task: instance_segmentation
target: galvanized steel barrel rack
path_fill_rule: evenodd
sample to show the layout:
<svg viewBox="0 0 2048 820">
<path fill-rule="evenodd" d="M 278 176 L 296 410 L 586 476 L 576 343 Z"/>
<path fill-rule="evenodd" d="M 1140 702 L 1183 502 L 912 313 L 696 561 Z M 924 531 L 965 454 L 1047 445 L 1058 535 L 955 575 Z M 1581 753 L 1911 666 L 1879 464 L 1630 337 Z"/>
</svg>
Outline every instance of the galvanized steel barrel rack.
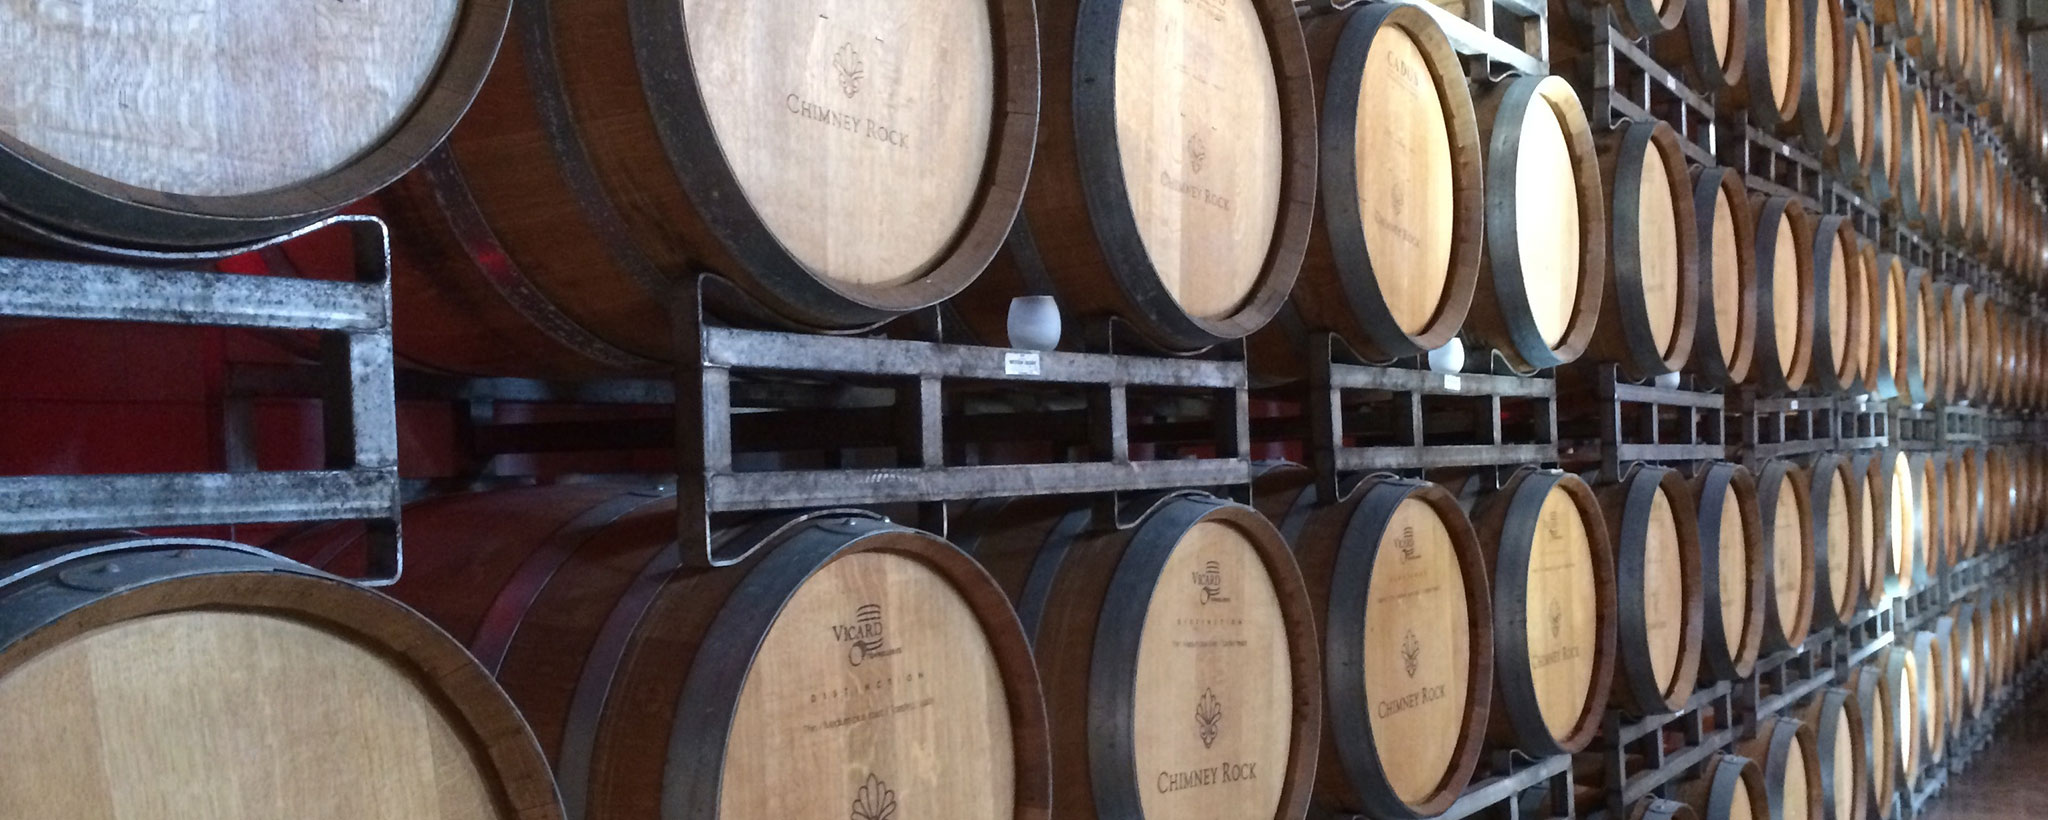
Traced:
<svg viewBox="0 0 2048 820">
<path fill-rule="evenodd" d="M 202 254 L 118 252 L 123 263 L 62 259 L 0 257 L 0 316 L 38 319 L 135 322 L 151 324 L 316 332 L 321 340 L 316 382 L 325 434 L 325 465 L 319 470 L 257 471 L 251 466 L 219 472 L 122 475 L 41 475 L 0 477 L 0 534 L 48 533 L 169 527 L 327 521 L 363 521 L 371 542 L 363 583 L 382 586 L 395 580 L 402 566 L 399 524 L 400 489 L 391 331 L 389 230 L 381 220 L 366 216 L 337 216 L 320 221 L 289 235 L 236 250 L 258 252 L 316 232 L 347 231 L 353 243 L 353 282 L 206 272 L 187 268 L 219 258 L 219 251 Z M 161 268 L 133 266 L 139 261 L 161 264 Z"/>
<path fill-rule="evenodd" d="M 1696 691 L 1682 710 L 1628 722 L 1619 711 L 1610 711 L 1597 746 L 1583 754 L 1600 756 L 1604 800 L 1600 809 L 1590 812 L 1587 817 L 1608 820 L 1624 817 L 1628 807 L 1647 797 L 1672 797 L 1671 787 L 1712 756 L 1733 744 L 1746 731 L 1738 704 L 1749 681 L 1722 681 Z M 1674 733 L 1679 738 L 1676 744 L 1667 743 Z M 1631 766 L 1632 757 L 1641 761 Z"/>
<path fill-rule="evenodd" d="M 1592 440 L 1572 438 L 1560 451 L 1560 459 L 1568 464 L 1583 465 L 1596 461 L 1603 480 L 1617 480 L 1631 463 L 1643 462 L 1687 463 L 1722 460 L 1727 456 L 1723 394 L 1697 389 L 1692 377 L 1681 376 L 1679 388 L 1629 382 L 1621 376 L 1616 365 L 1604 363 L 1574 368 L 1560 376 L 1566 396 L 1588 396 L 1597 434 Z"/>
<path fill-rule="evenodd" d="M 1644 39 L 1632 39 L 1615 24 L 1613 8 L 1603 4 L 1589 9 L 1592 46 L 1590 53 L 1590 94 L 1588 109 L 1604 129 L 1614 129 L 1628 122 L 1664 121 L 1680 136 L 1680 147 L 1688 159 L 1702 166 L 1715 166 L 1716 126 L 1712 99 L 1688 87 L 1677 74 L 1661 65 L 1644 50 Z M 1675 32 L 1659 36 L 1683 36 Z"/>
<path fill-rule="evenodd" d="M 1542 0 L 1473 0 L 1463 4 L 1467 14 L 1463 16 L 1426 0 L 1294 0 L 1298 14 L 1314 14 L 1338 11 L 1372 1 L 1414 6 L 1425 12 L 1442 30 L 1454 50 L 1467 58 L 1466 75 L 1474 79 L 1496 79 L 1512 73 L 1539 75 L 1548 73 L 1550 64 L 1550 16 L 1548 4 Z"/>
</svg>

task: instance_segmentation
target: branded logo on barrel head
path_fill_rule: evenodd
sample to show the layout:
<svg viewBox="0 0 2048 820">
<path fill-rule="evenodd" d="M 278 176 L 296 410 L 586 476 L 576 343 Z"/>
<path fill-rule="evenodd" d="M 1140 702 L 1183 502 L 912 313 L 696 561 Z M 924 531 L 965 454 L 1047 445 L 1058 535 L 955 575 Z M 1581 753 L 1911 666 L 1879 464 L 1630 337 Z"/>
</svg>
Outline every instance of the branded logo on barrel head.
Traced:
<svg viewBox="0 0 2048 820">
<path fill-rule="evenodd" d="M 1199 173 L 1204 169 L 1207 153 L 1207 145 L 1198 132 L 1189 137 L 1186 143 L 1187 164 L 1191 173 Z"/>
<path fill-rule="evenodd" d="M 1404 561 L 1412 561 L 1418 558 L 1414 529 L 1412 525 L 1403 526 L 1397 546 L 1402 555 Z"/>
<path fill-rule="evenodd" d="M 887 647 L 882 608 L 876 604 L 868 604 L 858 607 L 851 623 L 831 626 L 836 640 L 848 646 L 848 660 L 850 665 L 858 667 L 868 660 L 899 654 L 902 649 Z"/>
<path fill-rule="evenodd" d="M 1562 606 L 1558 600 L 1552 599 L 1548 606 L 1548 613 L 1550 624 L 1550 631 L 1553 638 L 1561 637 L 1562 619 L 1564 615 Z"/>
<path fill-rule="evenodd" d="M 1418 638 L 1412 630 L 1408 630 L 1404 636 L 1401 651 L 1405 673 L 1408 677 L 1412 678 L 1418 673 L 1422 646 Z"/>
<path fill-rule="evenodd" d="M 1198 702 L 1196 712 L 1198 735 L 1206 748 L 1211 747 L 1219 735 L 1223 711 L 1218 698 L 1214 694 L 1212 689 L 1205 689 Z"/>
<path fill-rule="evenodd" d="M 864 784 L 859 788 L 853 801 L 849 820 L 894 820 L 898 804 L 896 794 L 883 780 L 871 773 Z"/>
<path fill-rule="evenodd" d="M 839 74 L 839 81 L 843 92 L 849 99 L 855 96 L 861 91 L 861 84 L 864 77 L 864 63 L 859 52 L 850 41 L 840 47 L 835 55 L 833 63 Z"/>
<path fill-rule="evenodd" d="M 1204 570 L 1193 573 L 1194 583 L 1200 588 L 1202 595 L 1201 605 L 1206 605 L 1213 602 L 1226 603 L 1231 600 L 1223 593 L 1223 577 L 1219 562 L 1215 561 L 1207 561 Z"/>
</svg>

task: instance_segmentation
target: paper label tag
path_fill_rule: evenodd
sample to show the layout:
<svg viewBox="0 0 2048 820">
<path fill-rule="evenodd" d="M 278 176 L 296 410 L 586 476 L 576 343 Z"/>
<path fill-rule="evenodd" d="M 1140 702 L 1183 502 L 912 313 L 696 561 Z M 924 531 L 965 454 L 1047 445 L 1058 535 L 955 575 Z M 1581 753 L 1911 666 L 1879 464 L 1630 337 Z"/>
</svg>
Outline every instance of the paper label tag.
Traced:
<svg viewBox="0 0 2048 820">
<path fill-rule="evenodd" d="M 1039 353 L 1035 351 L 1012 352 L 1004 353 L 1004 363 L 1005 375 L 1014 375 L 1037 376 L 1041 374 Z"/>
<path fill-rule="evenodd" d="M 1461 376 L 1454 374 L 1445 374 L 1443 377 L 1443 387 L 1447 390 L 1460 390 L 1462 385 L 1462 380 Z"/>
</svg>

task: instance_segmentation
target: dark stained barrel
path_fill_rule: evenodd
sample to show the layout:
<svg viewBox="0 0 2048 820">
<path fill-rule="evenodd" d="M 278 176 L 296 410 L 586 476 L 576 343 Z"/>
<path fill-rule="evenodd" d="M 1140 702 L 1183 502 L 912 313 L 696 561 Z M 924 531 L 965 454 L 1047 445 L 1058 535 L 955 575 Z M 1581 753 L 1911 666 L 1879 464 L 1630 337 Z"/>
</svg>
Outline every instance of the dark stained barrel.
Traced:
<svg viewBox="0 0 2048 820">
<path fill-rule="evenodd" d="M 1254 485 L 1259 509 L 1280 528 L 1302 567 L 1323 640 L 1326 724 L 1317 778 L 1317 804 L 1332 811 L 1367 812 L 1380 817 L 1421 818 L 1441 813 L 1470 783 L 1484 742 L 1492 691 L 1493 629 L 1487 578 L 1475 531 L 1454 498 L 1439 485 L 1387 478 L 1368 478 L 1333 503 L 1323 503 L 1311 470 L 1287 464 L 1264 470 Z"/>
<path fill-rule="evenodd" d="M 490 674 L 431 622 L 396 601 L 339 578 L 249 547 L 203 539 L 130 537 L 82 543 L 0 559 L 0 721 L 14 750 L 0 771 L 0 802 L 19 817 L 203 817 L 239 820 L 280 817 L 556 820 L 564 816 L 546 762 L 532 732 Z"/>
</svg>

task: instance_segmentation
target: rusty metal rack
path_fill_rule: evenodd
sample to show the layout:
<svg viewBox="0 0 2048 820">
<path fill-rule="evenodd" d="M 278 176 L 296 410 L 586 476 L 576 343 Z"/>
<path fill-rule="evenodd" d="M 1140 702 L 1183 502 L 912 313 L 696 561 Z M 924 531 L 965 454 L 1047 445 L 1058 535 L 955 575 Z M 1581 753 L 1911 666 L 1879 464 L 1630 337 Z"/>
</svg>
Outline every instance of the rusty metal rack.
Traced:
<svg viewBox="0 0 2048 820">
<path fill-rule="evenodd" d="M 1664 121 L 1680 135 L 1680 146 L 1690 160 L 1705 167 L 1715 165 L 1716 127 L 1713 100 L 1687 87 L 1679 77 L 1658 63 L 1615 25 L 1612 7 L 1601 4 L 1589 10 L 1593 42 L 1591 50 L 1591 99 L 1588 107 L 1598 126 L 1609 130 L 1627 122 Z"/>
<path fill-rule="evenodd" d="M 1724 395 L 1692 389 L 1683 379 L 1677 389 L 1634 383 L 1623 378 L 1614 364 L 1603 364 L 1568 369 L 1560 373 L 1564 396 L 1591 395 L 1598 442 L 1572 440 L 1559 454 L 1563 462 L 1585 464 L 1597 458 L 1602 477 L 1617 481 L 1628 464 L 1639 462 L 1674 462 L 1717 461 L 1726 458 Z M 1578 378 L 1591 378 L 1590 386 L 1577 382 Z M 1567 409 L 1576 406 L 1566 399 Z"/>
<path fill-rule="evenodd" d="M 1467 14 L 1462 16 L 1426 0 L 1295 0 L 1298 13 L 1313 14 L 1340 11 L 1365 2 L 1384 2 L 1415 6 L 1425 12 L 1441 28 L 1455 51 L 1467 58 L 1467 76 L 1476 79 L 1496 79 L 1511 73 L 1540 75 L 1549 73 L 1549 8 L 1545 0 L 1471 0 L 1466 4 Z"/>
<path fill-rule="evenodd" d="M 1528 464 L 1554 466 L 1559 460 L 1556 379 L 1513 374 L 1496 354 L 1487 351 L 1484 361 L 1491 372 L 1446 374 L 1413 367 L 1377 366 L 1366 364 L 1334 334 L 1320 333 L 1311 338 L 1307 417 L 1311 428 L 1307 449 L 1311 464 L 1326 482 L 1346 473 Z M 1504 405 L 1527 412 L 1514 426 L 1504 420 Z M 1444 419 L 1455 415 L 1466 424 L 1450 425 Z M 1379 419 L 1390 423 L 1368 427 L 1367 419 Z"/>
<path fill-rule="evenodd" d="M 319 470 L 273 471 L 234 469 L 218 472 L 123 475 L 36 475 L 0 477 L 0 534 L 326 521 L 365 521 L 370 544 L 364 583 L 376 585 L 394 582 L 402 567 L 399 521 L 400 490 L 391 332 L 389 230 L 381 220 L 365 216 L 339 216 L 238 252 L 259 251 L 319 231 L 347 231 L 353 240 L 354 281 L 333 281 L 205 272 L 168 266 L 202 264 L 203 256 L 156 255 L 163 268 L 23 258 L 0 258 L 0 316 L 317 332 L 321 340 L 317 382 L 325 436 L 325 465 Z"/>
<path fill-rule="evenodd" d="M 1797 396 L 1791 397 L 1761 397 L 1754 390 L 1745 388 L 1737 392 L 1728 405 L 1727 414 L 1735 419 L 1740 433 L 1730 449 L 1730 455 L 1753 467 L 1771 459 L 1835 449 L 1838 407 L 1832 397 Z"/>
<path fill-rule="evenodd" d="M 1598 820 L 1613 820 L 1625 816 L 1626 808 L 1647 797 L 1672 797 L 1669 787 L 1713 755 L 1734 743 L 1742 730 L 1736 719 L 1740 683 L 1723 681 L 1696 690 L 1681 710 L 1628 722 L 1619 711 L 1609 710 L 1595 753 L 1601 757 L 1601 791 L 1605 798 L 1601 809 L 1587 815 Z M 1675 749 L 1667 748 L 1667 740 L 1674 732 L 1681 738 Z"/>
</svg>

